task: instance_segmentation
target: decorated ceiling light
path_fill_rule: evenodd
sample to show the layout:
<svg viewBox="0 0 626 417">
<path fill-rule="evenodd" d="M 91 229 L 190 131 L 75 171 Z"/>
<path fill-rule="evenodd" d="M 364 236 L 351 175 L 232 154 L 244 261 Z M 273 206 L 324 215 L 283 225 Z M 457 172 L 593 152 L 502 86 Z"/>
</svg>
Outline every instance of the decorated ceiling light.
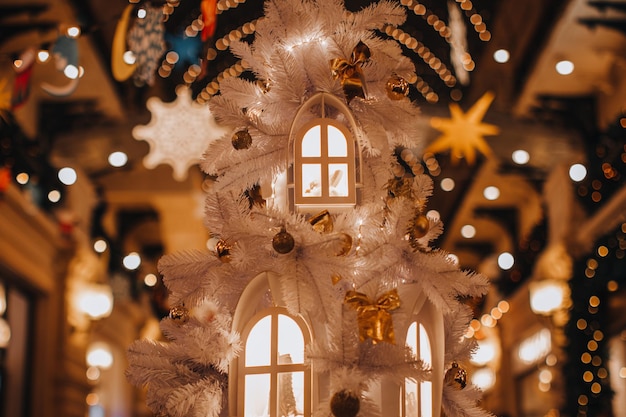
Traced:
<svg viewBox="0 0 626 417">
<path fill-rule="evenodd" d="M 190 90 L 186 87 L 179 87 L 176 100 L 169 103 L 162 102 L 158 97 L 152 97 L 147 102 L 147 106 L 153 115 L 148 125 L 138 125 L 132 130 L 133 137 L 138 140 L 146 140 L 150 146 L 150 153 L 142 160 L 147 169 L 152 169 L 162 163 L 172 166 L 174 178 L 179 181 L 186 180 L 188 168 L 200 161 L 203 153 L 209 144 L 224 134 L 227 130 L 216 123 L 207 105 L 203 105 L 193 102 Z"/>
</svg>

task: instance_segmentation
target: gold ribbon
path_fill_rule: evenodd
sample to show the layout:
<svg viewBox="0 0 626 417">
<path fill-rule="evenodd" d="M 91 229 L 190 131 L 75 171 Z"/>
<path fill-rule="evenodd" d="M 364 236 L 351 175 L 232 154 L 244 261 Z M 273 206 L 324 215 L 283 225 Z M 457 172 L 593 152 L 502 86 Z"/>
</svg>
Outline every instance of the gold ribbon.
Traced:
<svg viewBox="0 0 626 417">
<path fill-rule="evenodd" d="M 334 79 L 340 79 L 341 84 L 346 95 L 348 103 L 354 98 L 358 96 L 362 98 L 366 97 L 364 78 L 363 72 L 361 66 L 370 58 L 371 53 L 368 47 L 360 40 L 353 50 L 349 61 L 343 58 L 335 58 L 330 61 L 332 75 Z"/>
<path fill-rule="evenodd" d="M 392 318 L 389 312 L 400 307 L 400 299 L 396 288 L 383 294 L 373 303 L 365 294 L 354 291 L 347 291 L 344 301 L 347 305 L 357 310 L 357 317 L 360 341 L 364 342 L 367 338 L 371 339 L 373 344 L 384 341 L 390 343 L 395 344 L 395 336 L 393 326 Z"/>
</svg>

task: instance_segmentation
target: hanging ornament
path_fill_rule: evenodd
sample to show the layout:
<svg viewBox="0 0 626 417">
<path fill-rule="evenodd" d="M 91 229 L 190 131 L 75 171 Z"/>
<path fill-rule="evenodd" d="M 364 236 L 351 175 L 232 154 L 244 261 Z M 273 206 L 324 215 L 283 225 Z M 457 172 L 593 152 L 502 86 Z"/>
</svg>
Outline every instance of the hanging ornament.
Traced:
<svg viewBox="0 0 626 417">
<path fill-rule="evenodd" d="M 349 61 L 343 58 L 335 58 L 330 61 L 331 67 L 331 72 L 335 80 L 339 79 L 342 86 L 348 102 L 349 102 L 355 97 L 366 98 L 367 94 L 365 84 L 364 75 L 362 69 L 362 65 L 370 59 L 371 55 L 370 49 L 360 40 L 353 50 Z"/>
<path fill-rule="evenodd" d="M 309 222 L 312 226 L 314 230 L 320 233 L 328 233 L 332 232 L 334 227 L 332 218 L 327 210 L 323 210 L 323 211 L 313 216 L 309 220 Z"/>
<path fill-rule="evenodd" d="M 228 263 L 231 259 L 230 254 L 230 250 L 233 248 L 225 242 L 226 241 L 220 239 L 216 244 L 215 247 L 215 252 L 218 258 L 224 263 Z"/>
<path fill-rule="evenodd" d="M 430 123 L 432 127 L 444 133 L 427 147 L 424 153 L 436 153 L 450 149 L 452 162 L 455 163 L 464 156 L 469 166 L 473 164 L 476 158 L 476 149 L 489 158 L 492 154 L 491 150 L 482 135 L 495 135 L 499 133 L 499 128 L 493 124 L 480 123 L 494 98 L 493 93 L 487 92 L 464 114 L 456 102 L 449 105 L 450 112 L 452 117 L 448 119 L 436 117 L 431 118 Z"/>
<path fill-rule="evenodd" d="M 360 409 L 360 399 L 356 394 L 349 390 L 344 389 L 334 393 L 330 401 L 330 407 L 332 414 L 336 417 L 355 417 L 358 413 Z"/>
<path fill-rule="evenodd" d="M 0 195 L 4 193 L 8 188 L 11 183 L 11 170 L 6 166 L 2 166 L 4 167 L 0 167 Z"/>
<path fill-rule="evenodd" d="M 181 181 L 186 179 L 189 166 L 199 163 L 203 153 L 210 143 L 220 138 L 227 130 L 217 124 L 208 106 L 197 103 L 192 100 L 189 88 L 181 86 L 176 91 L 177 99 L 170 103 L 165 103 L 156 97 L 148 98 L 147 107 L 153 114 L 149 125 L 138 125 L 132 131 L 133 137 L 137 140 L 146 140 L 150 146 L 150 152 L 143 160 L 144 166 L 149 169 L 153 169 L 161 163 L 172 165 L 174 179 Z"/>
<path fill-rule="evenodd" d="M 419 213 L 409 222 L 408 233 L 410 242 L 412 246 L 417 245 L 417 240 L 422 238 L 428 233 L 429 229 L 429 222 L 428 218 L 424 215 Z"/>
<path fill-rule="evenodd" d="M 128 33 L 128 46 L 135 56 L 137 65 L 134 75 L 134 79 L 138 85 L 146 84 L 153 85 L 156 71 L 159 65 L 159 61 L 165 50 L 165 42 L 164 38 L 165 30 L 162 7 L 152 7 L 144 6 L 146 13 L 145 17 L 140 19 L 136 19 L 133 26 Z"/>
<path fill-rule="evenodd" d="M 203 25 L 201 36 L 202 41 L 204 42 L 213 37 L 216 29 L 218 7 L 217 9 L 217 0 L 202 0 L 200 5 Z"/>
<path fill-rule="evenodd" d="M 339 250 L 336 255 L 339 256 L 344 256 L 348 254 L 352 248 L 353 240 L 351 236 L 345 233 L 340 233 L 339 236 L 340 242 L 340 246 Z"/>
<path fill-rule="evenodd" d="M 295 242 L 293 236 L 287 232 L 283 227 L 280 232 L 275 235 L 272 240 L 272 245 L 275 251 L 281 254 L 286 254 L 292 251 L 295 245 Z"/>
<path fill-rule="evenodd" d="M 344 303 L 357 311 L 357 317 L 360 341 L 364 342 L 367 338 L 371 339 L 373 344 L 384 341 L 390 343 L 395 344 L 395 336 L 393 328 L 392 315 L 388 312 L 400 308 L 400 298 L 396 288 L 383 294 L 373 303 L 365 294 L 350 290 L 345 294 Z"/>
<path fill-rule="evenodd" d="M 386 82 L 386 88 L 387 96 L 392 100 L 400 100 L 408 95 L 409 91 L 409 85 L 407 81 L 401 77 L 394 75 Z"/>
<path fill-rule="evenodd" d="M 466 387 L 467 381 L 467 374 L 466 370 L 460 367 L 457 362 L 453 362 L 450 369 L 447 370 L 444 379 L 445 383 L 458 389 L 462 389 Z"/>
<path fill-rule="evenodd" d="M 134 4 L 128 4 L 121 16 L 116 26 L 111 48 L 111 68 L 113 76 L 117 81 L 124 81 L 129 78 L 135 71 L 137 66 L 136 62 L 131 64 L 125 62 L 124 57 L 126 50 L 127 38 L 126 40 L 131 13 L 134 9 Z"/>
<path fill-rule="evenodd" d="M 231 141 L 233 146 L 237 150 L 249 149 L 252 144 L 252 138 L 247 130 L 240 130 L 233 134 Z"/>
<path fill-rule="evenodd" d="M 179 324 L 183 324 L 187 322 L 189 319 L 189 310 L 183 306 L 175 306 L 170 309 L 169 314 L 169 318 Z"/>
</svg>

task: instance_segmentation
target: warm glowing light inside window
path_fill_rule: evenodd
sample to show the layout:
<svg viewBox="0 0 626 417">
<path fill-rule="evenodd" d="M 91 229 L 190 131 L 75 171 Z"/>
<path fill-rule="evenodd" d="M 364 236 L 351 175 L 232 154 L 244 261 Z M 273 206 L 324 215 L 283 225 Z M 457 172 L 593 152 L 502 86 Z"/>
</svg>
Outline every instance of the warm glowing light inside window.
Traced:
<svg viewBox="0 0 626 417">
<path fill-rule="evenodd" d="M 333 157 L 348 157 L 347 143 L 346 139 L 343 133 L 337 128 L 335 126 L 329 125 L 328 128 L 328 156 Z"/>
<path fill-rule="evenodd" d="M 476 231 L 475 227 L 472 225 L 467 224 L 469 225 L 464 225 L 461 229 L 461 234 L 464 238 L 468 238 L 469 239 L 475 237 Z"/>
<path fill-rule="evenodd" d="M 528 163 L 530 158 L 530 157 L 529 153 L 525 150 L 520 150 L 515 150 L 512 154 L 512 159 L 516 164 L 523 165 Z"/>
<path fill-rule="evenodd" d="M 60 201 L 61 197 L 61 193 L 57 190 L 53 190 L 48 193 L 48 200 L 53 203 Z"/>
<path fill-rule="evenodd" d="M 111 367 L 113 363 L 113 356 L 109 348 L 106 344 L 102 343 L 94 343 L 88 350 L 86 359 L 89 366 L 98 367 L 102 369 L 107 369 Z"/>
<path fill-rule="evenodd" d="M 131 252 L 123 258 L 123 264 L 126 268 L 130 270 L 134 270 L 138 268 L 140 266 L 141 262 L 141 258 L 137 252 Z"/>
<path fill-rule="evenodd" d="M 307 131 L 303 137 L 302 142 L 302 157 L 321 157 L 321 144 L 320 140 L 321 136 L 321 126 L 317 125 Z"/>
<path fill-rule="evenodd" d="M 571 61 L 567 60 L 563 60 L 556 63 L 555 67 L 556 71 L 561 75 L 567 75 L 571 74 L 574 70 L 574 65 Z"/>
<path fill-rule="evenodd" d="M 321 164 L 302 164 L 302 197 L 319 197 L 322 195 L 321 170 Z"/>
<path fill-rule="evenodd" d="M 329 188 L 329 195 L 339 197 L 345 197 L 349 195 L 348 181 L 348 164 L 344 163 L 340 163 L 336 164 L 328 164 Z"/>
<path fill-rule="evenodd" d="M 77 179 L 77 174 L 75 170 L 73 168 L 69 167 L 63 167 L 65 168 L 61 168 L 58 172 L 58 177 L 61 182 L 66 185 L 71 185 L 75 183 Z"/>
<path fill-rule="evenodd" d="M 304 336 L 301 328 L 292 318 L 282 314 L 273 314 L 261 318 L 253 327 L 247 337 L 245 355 L 245 378 L 244 413 L 245 417 L 296 416 L 304 414 L 305 392 L 305 374 L 304 355 L 305 347 Z M 271 395 L 280 399 L 277 412 L 271 409 Z"/>
<path fill-rule="evenodd" d="M 111 166 L 116 167 L 121 167 L 127 164 L 128 158 L 127 154 L 121 151 L 116 151 L 111 153 L 108 157 L 108 161 Z"/>
<path fill-rule="evenodd" d="M 504 49 L 499 49 L 495 51 L 493 56 L 495 61 L 499 63 L 504 63 L 508 62 L 510 58 L 510 54 L 508 50 Z"/>
<path fill-rule="evenodd" d="M 569 175 L 572 180 L 577 182 L 581 181 L 585 178 L 587 174 L 587 170 L 585 166 L 581 164 L 573 164 L 572 166 L 571 164 L 569 171 Z"/>
<path fill-rule="evenodd" d="M 429 417 L 433 416 L 432 403 L 433 390 L 431 381 L 422 381 L 418 384 L 415 380 L 406 377 L 404 386 L 405 417 Z M 419 357 L 429 367 L 432 363 L 432 350 L 429 336 L 424 325 L 413 322 L 409 327 L 407 333 L 406 342 L 416 356 Z"/>
<path fill-rule="evenodd" d="M 504 270 L 508 270 L 512 268 L 514 264 L 514 259 L 513 255 L 508 252 L 502 252 L 498 257 L 497 262 L 499 267 Z"/>
<path fill-rule="evenodd" d="M 487 186 L 483 191 L 483 195 L 486 199 L 491 201 L 496 200 L 498 199 L 500 195 L 500 189 L 494 186 Z"/>
</svg>

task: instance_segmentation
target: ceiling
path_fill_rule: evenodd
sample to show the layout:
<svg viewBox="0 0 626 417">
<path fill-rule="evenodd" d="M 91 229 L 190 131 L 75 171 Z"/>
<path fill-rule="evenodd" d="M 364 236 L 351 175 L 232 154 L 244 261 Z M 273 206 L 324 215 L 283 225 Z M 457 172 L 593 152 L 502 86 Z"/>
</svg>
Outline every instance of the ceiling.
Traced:
<svg viewBox="0 0 626 417">
<path fill-rule="evenodd" d="M 624 112 L 626 49 L 626 1 L 558 0 L 520 0 L 516 1 L 476 0 L 464 5 L 467 46 L 475 65 L 465 85 L 458 71 L 456 85 L 447 85 L 415 50 L 404 49 L 428 87 L 423 95 L 413 84 L 409 96 L 422 107 L 424 143 L 430 143 L 439 133 L 428 124 L 431 117 L 449 117 L 448 103 L 457 102 L 465 111 L 487 91 L 495 92 L 495 99 L 483 121 L 499 126 L 500 134 L 486 138 L 495 156 L 481 159 L 474 165 L 452 164 L 447 154 L 436 155 L 441 174 L 434 175 L 435 191 L 427 207 L 439 211 L 447 231 L 436 244 L 457 255 L 463 267 L 484 270 L 495 278 L 501 273 L 493 267 L 495 254 L 506 250 L 529 258 L 525 266 L 509 274 L 508 279 L 517 281 L 531 273 L 528 266 L 547 241 L 545 203 L 542 188 L 554 166 L 586 160 L 594 140 L 592 133 L 610 126 Z M 26 3 L 22 0 L 0 0 L 0 55 L 3 66 L 29 48 L 53 44 L 62 25 L 79 24 L 83 30 L 79 42 L 80 63 L 86 70 L 75 92 L 66 97 L 53 97 L 38 88 L 43 82 L 58 85 L 68 82 L 51 62 L 34 66 L 30 99 L 14 113 L 26 137 L 37 142 L 54 165 L 70 164 L 89 179 L 73 198 L 78 223 L 88 224 L 93 215 L 94 233 L 104 234 L 119 243 L 118 251 L 145 250 L 154 261 L 162 252 L 201 246 L 208 236 L 202 225 L 202 188 L 211 182 L 194 166 L 185 181 L 173 180 L 171 167 L 164 164 L 148 171 L 141 162 L 150 150 L 146 142 L 133 139 L 132 128 L 151 120 L 145 101 L 153 95 L 170 102 L 188 67 L 175 68 L 168 78 L 157 77 L 156 84 L 139 86 L 131 80 L 115 82 L 110 69 L 111 46 L 118 19 L 129 2 L 125 0 L 41 0 Z M 407 22 L 400 28 L 430 49 L 447 68 L 454 70 L 450 44 L 434 28 L 433 21 L 451 22 L 447 4 L 439 0 L 401 0 L 407 11 Z M 224 10 L 218 15 L 216 35 L 204 48 L 201 57 L 232 31 L 261 16 L 263 3 L 259 0 L 236 3 L 218 2 Z M 197 95 L 221 73 L 236 61 L 228 51 L 217 51 L 206 60 L 206 75 L 189 84 Z M 167 31 L 177 33 L 199 14 L 199 0 L 181 0 L 166 23 Z M 124 168 L 111 168 L 106 155 L 121 149 L 129 155 L 129 162 Z M 555 62 L 567 58 L 575 64 L 575 71 L 566 77 L 553 71 Z M 525 148 L 532 157 L 527 165 L 517 165 L 511 161 L 512 151 Z M 482 196 L 485 186 L 497 186 L 502 191 L 499 200 L 489 201 Z M 509 62 L 495 63 L 493 53 L 502 47 L 510 51 Z M 462 238 L 460 230 L 467 223 L 477 228 L 474 239 Z M 441 178 L 454 178 L 455 189 L 446 193 L 439 186 Z M 473 22 L 483 22 L 490 35 L 481 40 Z M 370 1 L 347 0 L 347 8 L 354 11 Z M 423 4 L 425 15 L 415 14 L 412 9 Z M 450 5 L 461 11 L 461 0 Z M 471 19 L 478 12 L 481 21 Z"/>
</svg>

